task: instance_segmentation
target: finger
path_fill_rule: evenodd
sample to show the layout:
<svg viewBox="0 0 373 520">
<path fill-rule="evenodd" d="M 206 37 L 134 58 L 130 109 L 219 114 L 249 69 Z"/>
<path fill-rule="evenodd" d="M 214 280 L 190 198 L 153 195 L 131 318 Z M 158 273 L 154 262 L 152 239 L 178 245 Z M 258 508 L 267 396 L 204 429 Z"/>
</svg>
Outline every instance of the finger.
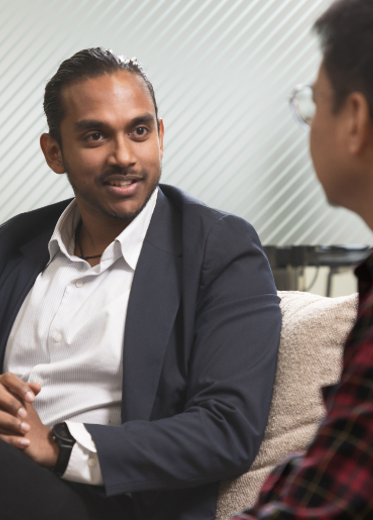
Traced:
<svg viewBox="0 0 373 520">
<path fill-rule="evenodd" d="M 0 405 L 1 409 L 12 415 L 21 419 L 25 419 L 27 415 L 27 412 L 24 406 L 22 401 L 10 391 L 6 388 L 0 384 Z"/>
<path fill-rule="evenodd" d="M 6 435 L 0 434 L 0 439 L 9 444 L 15 447 L 15 448 L 22 449 L 22 450 L 26 448 L 30 445 L 30 443 L 29 439 L 23 438 L 25 437 Z"/>
<path fill-rule="evenodd" d="M 0 405 L 15 416 L 24 419 L 28 415 L 23 405 L 23 400 L 27 402 L 33 402 L 35 398 L 35 394 L 30 388 L 29 384 L 25 383 L 14 374 L 8 372 L 0 376 Z"/>
<path fill-rule="evenodd" d="M 0 427 L 0 434 L 3 435 L 12 436 L 16 435 L 19 436 L 24 436 L 24 434 L 10 430 L 6 429 L 7 428 Z"/>
<path fill-rule="evenodd" d="M 6 388 L 11 391 L 21 399 L 31 403 L 35 400 L 35 394 L 30 388 L 29 384 L 24 382 L 13 373 L 8 372 L 1 375 L 0 378 L 0 384 Z"/>
<path fill-rule="evenodd" d="M 34 394 L 36 396 L 40 393 L 41 389 L 41 385 L 39 383 L 35 382 L 30 382 L 32 383 L 28 383 L 30 389 Z"/>
<path fill-rule="evenodd" d="M 6 430 L 6 432 L 25 434 L 30 430 L 30 425 L 23 421 L 4 411 L 0 411 L 0 430 Z"/>
</svg>

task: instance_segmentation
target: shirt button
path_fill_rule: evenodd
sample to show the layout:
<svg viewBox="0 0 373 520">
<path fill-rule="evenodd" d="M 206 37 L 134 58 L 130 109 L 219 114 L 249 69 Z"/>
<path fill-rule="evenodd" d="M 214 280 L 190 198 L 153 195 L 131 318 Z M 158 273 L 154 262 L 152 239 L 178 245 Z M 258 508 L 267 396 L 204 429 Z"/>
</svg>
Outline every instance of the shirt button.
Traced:
<svg viewBox="0 0 373 520">
<path fill-rule="evenodd" d="M 92 467 L 96 466 L 96 460 L 93 458 L 89 458 L 88 460 L 88 464 L 91 468 Z"/>
<path fill-rule="evenodd" d="M 40 378 L 36 380 L 36 384 L 37 382 L 41 387 L 42 385 L 42 381 Z"/>
<path fill-rule="evenodd" d="M 60 342 L 62 338 L 62 335 L 60 333 L 56 333 L 54 337 L 54 339 L 56 342 Z"/>
<path fill-rule="evenodd" d="M 77 280 L 75 284 L 77 288 L 81 288 L 83 285 L 83 281 L 81 280 Z"/>
</svg>

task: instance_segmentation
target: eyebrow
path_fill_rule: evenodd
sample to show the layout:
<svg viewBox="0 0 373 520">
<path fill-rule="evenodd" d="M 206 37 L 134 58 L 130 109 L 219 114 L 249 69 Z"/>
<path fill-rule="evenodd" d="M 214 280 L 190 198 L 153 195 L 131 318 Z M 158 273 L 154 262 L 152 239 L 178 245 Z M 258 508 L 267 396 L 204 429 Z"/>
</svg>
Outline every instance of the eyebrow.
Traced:
<svg viewBox="0 0 373 520">
<path fill-rule="evenodd" d="M 102 129 L 108 126 L 104 122 L 97 120 L 93 120 L 86 119 L 75 122 L 74 127 L 76 130 L 81 131 L 93 129 Z M 130 126 L 136 126 L 140 124 L 147 124 L 155 122 L 155 117 L 152 113 L 147 113 L 133 119 L 130 123 Z"/>
<path fill-rule="evenodd" d="M 76 130 L 88 130 L 93 128 L 97 128 L 100 129 L 104 127 L 104 123 L 98 120 L 82 120 L 74 123 L 74 126 Z"/>
<path fill-rule="evenodd" d="M 152 123 L 155 122 L 155 117 L 154 115 L 150 113 L 147 113 L 134 119 L 131 121 L 132 126 L 136 126 L 140 124 Z"/>
</svg>

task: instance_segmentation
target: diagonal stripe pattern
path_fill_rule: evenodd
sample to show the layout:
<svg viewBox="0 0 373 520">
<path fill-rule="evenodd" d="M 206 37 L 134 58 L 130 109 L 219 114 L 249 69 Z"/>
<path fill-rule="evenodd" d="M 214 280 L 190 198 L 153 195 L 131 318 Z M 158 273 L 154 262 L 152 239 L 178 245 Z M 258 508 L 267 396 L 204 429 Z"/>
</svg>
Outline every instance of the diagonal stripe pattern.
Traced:
<svg viewBox="0 0 373 520">
<path fill-rule="evenodd" d="M 53 174 L 46 165 L 39 147 L 39 135 L 47 129 L 42 107 L 43 90 L 46 82 L 55 72 L 60 62 L 82 48 L 101 45 L 131 57 L 138 56 L 153 83 L 166 129 L 163 181 L 177 185 L 208 204 L 240 215 L 253 223 L 264 244 L 329 244 L 370 243 L 373 235 L 356 216 L 342 209 L 330 208 L 315 177 L 308 152 L 308 133 L 296 125 L 287 106 L 288 95 L 296 83 L 313 81 L 320 58 L 316 41 L 310 31 L 313 22 L 332 1 L 325 0 L 168 0 L 3 0 L 0 4 L 0 183 L 1 190 L 0 223 L 16 214 L 72 196 L 66 177 Z"/>
</svg>

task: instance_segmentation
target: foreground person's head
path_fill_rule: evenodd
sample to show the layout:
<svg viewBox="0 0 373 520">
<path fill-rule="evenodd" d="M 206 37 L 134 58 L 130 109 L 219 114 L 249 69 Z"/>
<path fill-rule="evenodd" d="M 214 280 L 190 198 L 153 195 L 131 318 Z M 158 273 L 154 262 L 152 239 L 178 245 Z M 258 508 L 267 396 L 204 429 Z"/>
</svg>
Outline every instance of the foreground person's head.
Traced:
<svg viewBox="0 0 373 520">
<path fill-rule="evenodd" d="M 373 195 L 373 0 L 338 0 L 315 22 L 315 30 L 320 38 L 323 58 L 318 77 L 312 88 L 314 102 L 316 106 L 314 116 L 307 121 L 311 124 L 310 147 L 316 172 L 328 199 L 333 204 L 343 206 L 356 212 L 373 228 L 373 207 L 371 202 Z"/>
<path fill-rule="evenodd" d="M 61 174 L 66 172 L 74 191 L 83 219 L 86 212 L 101 219 L 129 222 L 141 211 L 158 183 L 161 172 L 161 162 L 163 151 L 163 124 L 159 117 L 153 89 L 138 61 L 125 59 L 106 49 L 95 48 L 81 51 L 62 63 L 54 77 L 48 83 L 45 90 L 44 107 L 50 132 L 41 136 L 41 146 L 47 162 L 54 172 Z"/>
</svg>

